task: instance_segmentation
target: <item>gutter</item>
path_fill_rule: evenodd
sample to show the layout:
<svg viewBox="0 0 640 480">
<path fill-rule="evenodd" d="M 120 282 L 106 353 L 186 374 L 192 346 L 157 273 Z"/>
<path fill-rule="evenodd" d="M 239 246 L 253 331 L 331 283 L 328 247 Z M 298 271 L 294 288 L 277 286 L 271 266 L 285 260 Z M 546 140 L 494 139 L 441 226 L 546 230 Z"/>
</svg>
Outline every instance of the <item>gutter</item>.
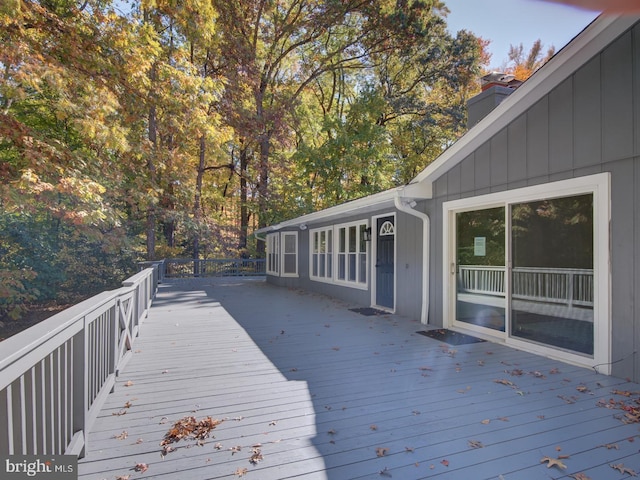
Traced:
<svg viewBox="0 0 640 480">
<path fill-rule="evenodd" d="M 397 189 L 397 194 L 394 198 L 394 202 L 395 206 L 398 210 L 418 218 L 422 220 L 423 230 L 422 236 L 423 240 L 422 284 L 422 294 L 421 317 L 421 323 L 427 326 L 430 300 L 429 291 L 430 241 L 430 219 L 428 215 L 422 212 L 412 209 L 415 205 L 415 201 L 403 196 L 404 191 L 404 187 Z"/>
</svg>

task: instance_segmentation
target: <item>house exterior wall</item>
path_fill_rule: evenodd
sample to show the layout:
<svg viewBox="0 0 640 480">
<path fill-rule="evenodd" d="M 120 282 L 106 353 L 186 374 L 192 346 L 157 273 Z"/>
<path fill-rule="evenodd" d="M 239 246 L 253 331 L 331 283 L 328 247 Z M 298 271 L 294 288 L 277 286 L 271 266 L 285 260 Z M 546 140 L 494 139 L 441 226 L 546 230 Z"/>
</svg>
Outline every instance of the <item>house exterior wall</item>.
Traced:
<svg viewBox="0 0 640 480">
<path fill-rule="evenodd" d="M 372 306 L 372 285 L 375 260 L 372 256 L 372 246 L 369 244 L 369 266 L 367 289 L 362 289 L 310 279 L 310 232 L 318 228 L 367 219 L 372 226 L 375 216 L 395 215 L 396 267 L 396 306 L 395 313 L 419 320 L 421 311 L 420 301 L 416 302 L 416 298 L 421 298 L 422 284 L 422 253 L 423 249 L 421 221 L 413 216 L 398 211 L 393 207 L 380 210 L 307 225 L 307 229 L 303 230 L 290 228 L 281 231 L 298 231 L 298 277 L 288 277 L 267 275 L 267 281 L 275 285 L 292 288 L 298 288 L 334 297 L 354 305 L 365 306 Z"/>
<path fill-rule="evenodd" d="M 640 380 L 640 354 L 636 353 L 640 348 L 640 29 L 637 24 L 560 84 L 504 129 L 489 139 L 473 153 L 435 181 L 433 198 L 420 207 L 431 216 L 430 323 L 441 326 L 443 319 L 442 289 L 446 279 L 442 279 L 443 225 L 443 202 L 604 172 L 610 172 L 611 188 L 610 208 L 611 212 L 610 241 L 611 279 L 612 375 Z"/>
</svg>

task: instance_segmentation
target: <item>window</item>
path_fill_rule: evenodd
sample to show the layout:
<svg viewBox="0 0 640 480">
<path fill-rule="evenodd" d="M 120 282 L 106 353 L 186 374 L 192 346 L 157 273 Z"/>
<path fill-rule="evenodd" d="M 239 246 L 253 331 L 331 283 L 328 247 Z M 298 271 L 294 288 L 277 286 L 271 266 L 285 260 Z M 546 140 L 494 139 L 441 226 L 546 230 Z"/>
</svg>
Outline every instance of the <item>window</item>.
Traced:
<svg viewBox="0 0 640 480">
<path fill-rule="evenodd" d="M 267 274 L 277 276 L 298 276 L 298 232 L 282 232 L 280 233 L 267 234 L 266 245 L 267 253 L 266 270 Z"/>
<path fill-rule="evenodd" d="M 311 266 L 310 270 L 311 274 L 311 278 L 318 280 L 326 280 L 331 281 L 332 277 L 332 266 L 333 258 L 332 254 L 333 246 L 333 227 L 314 230 L 310 233 L 312 245 L 310 262 Z"/>
<path fill-rule="evenodd" d="M 337 272 L 336 281 L 343 283 L 353 284 L 364 287 L 367 283 L 368 248 L 367 243 L 364 239 L 364 232 L 367 228 L 367 222 L 359 222 L 357 223 L 337 226 L 338 245 L 337 252 L 337 261 L 338 265 Z"/>
<path fill-rule="evenodd" d="M 298 255 L 297 251 L 298 239 L 298 232 L 282 232 L 281 236 L 282 246 L 282 276 L 298 276 Z"/>
<path fill-rule="evenodd" d="M 368 221 L 360 221 L 352 223 L 326 227 L 310 231 L 310 276 L 312 280 L 344 284 L 358 288 L 366 289 L 368 282 L 368 243 L 365 239 L 364 233 L 368 227 Z"/>
<path fill-rule="evenodd" d="M 266 264 L 266 273 L 272 275 L 279 276 L 279 247 L 280 233 L 274 233 L 272 234 L 268 234 L 266 240 L 267 259 Z"/>
</svg>

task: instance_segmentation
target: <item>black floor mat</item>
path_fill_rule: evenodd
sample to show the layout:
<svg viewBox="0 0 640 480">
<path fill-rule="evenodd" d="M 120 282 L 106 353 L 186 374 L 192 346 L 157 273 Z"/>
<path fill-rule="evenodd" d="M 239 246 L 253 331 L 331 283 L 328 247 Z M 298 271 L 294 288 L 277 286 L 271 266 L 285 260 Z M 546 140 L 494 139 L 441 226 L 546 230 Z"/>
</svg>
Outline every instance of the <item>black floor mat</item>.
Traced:
<svg viewBox="0 0 640 480">
<path fill-rule="evenodd" d="M 369 307 L 366 307 L 362 308 L 358 308 L 348 309 L 351 311 L 367 316 L 384 315 L 388 315 L 389 313 L 384 311 Z"/>
<path fill-rule="evenodd" d="M 435 330 L 420 331 L 416 332 L 427 337 L 453 345 L 461 345 L 481 342 L 485 342 L 485 340 L 468 335 L 445 329 L 433 329 Z"/>
</svg>

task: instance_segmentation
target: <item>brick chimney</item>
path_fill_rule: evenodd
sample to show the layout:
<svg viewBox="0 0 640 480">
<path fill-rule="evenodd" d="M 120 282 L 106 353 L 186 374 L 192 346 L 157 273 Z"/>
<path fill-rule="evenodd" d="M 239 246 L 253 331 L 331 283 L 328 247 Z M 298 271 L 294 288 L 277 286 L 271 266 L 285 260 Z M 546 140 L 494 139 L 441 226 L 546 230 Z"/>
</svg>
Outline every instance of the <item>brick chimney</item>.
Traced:
<svg viewBox="0 0 640 480">
<path fill-rule="evenodd" d="M 481 93 L 467 101 L 467 110 L 468 114 L 467 127 L 470 129 L 487 115 L 505 99 L 510 94 L 523 83 L 512 75 L 499 72 L 493 72 L 486 75 L 481 78 Z"/>
</svg>

